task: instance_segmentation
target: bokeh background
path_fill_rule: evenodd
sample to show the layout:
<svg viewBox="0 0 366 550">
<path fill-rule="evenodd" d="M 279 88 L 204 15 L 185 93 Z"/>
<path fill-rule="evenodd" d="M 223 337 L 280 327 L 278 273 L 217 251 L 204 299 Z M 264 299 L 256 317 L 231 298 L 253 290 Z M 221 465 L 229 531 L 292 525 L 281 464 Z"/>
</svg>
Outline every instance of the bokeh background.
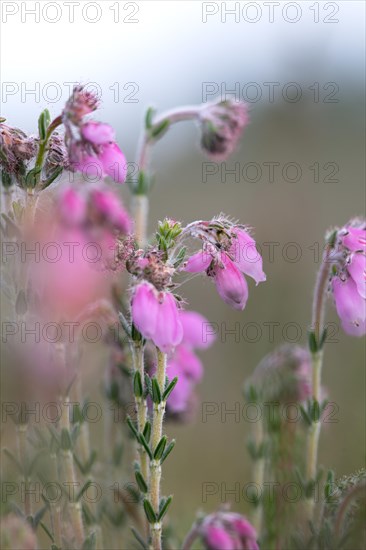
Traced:
<svg viewBox="0 0 366 550">
<path fill-rule="evenodd" d="M 164 488 L 175 496 L 172 518 L 181 534 L 191 523 L 197 509 L 214 510 L 226 497 L 222 490 L 202 502 L 203 483 L 212 482 L 232 490 L 237 482 L 243 486 L 251 480 L 251 464 L 244 445 L 251 428 L 247 420 L 224 414 L 225 409 L 243 409 L 242 386 L 262 357 L 285 339 L 304 344 L 311 313 L 312 291 L 319 262 L 315 253 L 329 227 L 340 225 L 356 215 L 363 215 L 365 206 L 364 60 L 364 2 L 276 2 L 271 23 L 269 7 L 260 2 L 238 2 L 240 14 L 225 16 L 221 3 L 188 1 L 93 2 L 83 13 L 87 1 L 76 2 L 74 22 L 69 22 L 69 12 L 63 2 L 54 2 L 37 21 L 21 7 L 33 8 L 34 2 L 2 2 L 2 42 L 8 46 L 1 51 L 2 113 L 11 124 L 35 133 L 38 114 L 45 106 L 56 116 L 68 96 L 70 82 L 94 83 L 103 100 L 98 119 L 111 123 L 117 130 L 118 141 L 129 161 L 133 161 L 144 113 L 151 104 L 160 111 L 180 105 L 199 103 L 235 90 L 236 97 L 250 102 L 251 120 L 238 150 L 226 164 L 226 170 L 240 169 L 238 181 L 221 166 L 204 182 L 202 176 L 206 161 L 199 150 L 197 129 L 190 123 L 176 125 L 155 148 L 152 161 L 156 178 L 149 225 L 152 232 L 156 221 L 167 216 L 187 222 L 196 219 L 206 219 L 222 211 L 254 228 L 255 238 L 262 248 L 267 282 L 257 287 L 250 283 L 250 298 L 243 314 L 229 309 L 219 298 L 208 280 L 197 278 L 183 288 L 188 302 L 220 328 L 215 346 L 204 354 L 205 377 L 199 389 L 200 403 L 195 420 L 187 425 L 171 426 L 167 429 L 178 441 L 174 455 L 164 468 Z M 329 299 L 328 320 L 334 324 L 334 341 L 327 346 L 325 354 L 324 384 L 330 400 L 337 404 L 336 422 L 327 424 L 321 436 L 320 462 L 342 475 L 360 468 L 365 462 L 365 341 L 347 336 L 338 328 L 334 307 Z M 206 402 L 217 403 L 220 411 L 203 421 L 202 408 Z M 227 495 L 236 510 L 246 511 L 249 507 L 245 499 Z M 93 377 L 88 391 L 98 394 L 100 379 Z M 4 19 L 5 3 L 20 10 Z M 276 163 L 273 180 L 269 179 L 268 163 Z M 278 323 L 270 339 L 268 323 Z M 240 327 L 237 337 L 224 332 Z M 271 98 L 268 83 L 276 83 Z M 227 2 L 226 9 L 234 9 L 235 2 Z M 269 243 L 275 243 L 272 258 Z M 205 10 L 212 11 L 203 22 Z M 204 96 L 207 89 L 216 92 Z M 128 190 L 122 192 L 128 201 Z"/>
</svg>

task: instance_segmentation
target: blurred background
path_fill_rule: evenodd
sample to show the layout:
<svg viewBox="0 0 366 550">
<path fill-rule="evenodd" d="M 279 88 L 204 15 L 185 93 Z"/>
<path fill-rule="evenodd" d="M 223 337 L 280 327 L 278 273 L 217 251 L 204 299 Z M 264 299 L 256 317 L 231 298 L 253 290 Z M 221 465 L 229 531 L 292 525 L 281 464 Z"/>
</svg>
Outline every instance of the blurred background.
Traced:
<svg viewBox="0 0 366 550">
<path fill-rule="evenodd" d="M 81 0 L 74 5 L 73 23 L 69 6 L 64 3 L 46 2 L 2 2 L 2 41 L 9 46 L 1 53 L 1 108 L 9 124 L 35 133 L 38 113 L 47 106 L 56 117 L 68 96 L 73 83 L 87 83 L 101 94 L 102 106 L 96 117 L 115 126 L 118 140 L 129 161 L 133 161 L 144 113 L 151 104 L 160 111 L 180 105 L 201 103 L 219 97 L 234 97 L 250 102 L 250 121 L 237 152 L 223 165 L 208 164 L 198 148 L 198 130 L 190 123 L 176 125 L 154 149 L 152 162 L 157 181 L 151 197 L 150 230 L 165 215 L 184 222 L 209 218 L 221 211 L 253 227 L 256 240 L 262 250 L 267 282 L 256 287 L 250 283 L 250 297 L 244 313 L 231 311 L 219 298 L 209 280 L 197 278 L 182 289 L 192 308 L 201 312 L 219 328 L 216 344 L 204 354 L 205 376 L 199 390 L 200 405 L 194 421 L 187 425 L 169 426 L 168 433 L 178 439 L 173 459 L 166 462 L 163 488 L 176 496 L 171 517 L 181 534 L 190 525 L 198 508 L 212 512 L 226 497 L 236 510 L 245 512 L 250 506 L 241 495 L 224 494 L 238 483 L 242 487 L 251 480 L 251 462 L 244 445 L 251 425 L 242 415 L 225 414 L 225 410 L 243 411 L 242 386 L 262 357 L 283 341 L 305 344 L 311 312 L 312 293 L 325 231 L 330 227 L 344 224 L 353 216 L 364 215 L 365 202 L 364 63 L 364 2 L 226 2 L 166 1 L 112 2 L 87 2 Z M 320 442 L 320 463 L 336 470 L 338 477 L 361 467 L 365 460 L 365 341 L 344 335 L 338 325 L 334 307 L 330 299 L 327 316 L 334 329 L 333 340 L 326 348 L 323 380 L 329 400 L 336 403 L 335 422 L 326 424 Z M 203 502 L 204 483 L 217 483 L 218 492 Z M 218 403 L 218 412 L 203 419 L 202 411 L 208 402 Z M 89 392 L 98 394 L 100 382 L 96 376 L 90 382 Z M 40 8 L 39 16 L 26 11 Z M 128 189 L 123 190 L 124 197 L 129 200 Z"/>
</svg>

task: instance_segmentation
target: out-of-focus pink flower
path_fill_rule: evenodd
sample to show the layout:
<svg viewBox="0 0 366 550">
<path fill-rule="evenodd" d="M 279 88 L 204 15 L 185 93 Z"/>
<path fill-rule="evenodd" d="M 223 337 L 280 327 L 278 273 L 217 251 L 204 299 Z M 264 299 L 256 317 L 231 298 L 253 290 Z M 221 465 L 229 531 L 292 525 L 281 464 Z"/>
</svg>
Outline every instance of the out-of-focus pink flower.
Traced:
<svg viewBox="0 0 366 550">
<path fill-rule="evenodd" d="M 226 512 L 217 512 L 206 517 L 202 522 L 199 528 L 199 532 L 206 550 L 260 550 L 256 541 L 257 535 L 256 530 L 245 517 L 236 513 Z"/>
<path fill-rule="evenodd" d="M 117 183 L 124 183 L 126 179 L 127 171 L 127 163 L 124 155 L 116 143 L 110 143 L 101 147 L 101 151 L 99 154 L 99 158 L 103 166 L 105 174 L 109 176 Z"/>
<path fill-rule="evenodd" d="M 86 201 L 83 195 L 75 189 L 71 187 L 67 187 L 60 195 L 58 205 L 60 213 L 62 218 L 67 224 L 72 225 L 77 225 L 81 224 L 85 221 L 86 211 Z"/>
<path fill-rule="evenodd" d="M 99 157 L 85 154 L 77 160 L 71 163 L 74 170 L 81 172 L 88 181 L 92 183 L 96 183 L 102 181 L 105 176 L 104 166 Z"/>
<path fill-rule="evenodd" d="M 225 550 L 237 550 L 237 547 L 235 541 L 229 533 L 222 527 L 214 525 L 208 525 L 206 530 L 205 537 L 204 541 L 207 549 L 212 550 L 218 550 L 216 549 Z"/>
<path fill-rule="evenodd" d="M 254 239 L 242 228 L 234 226 L 230 231 L 230 240 L 226 248 L 217 248 L 211 243 L 206 243 L 201 252 L 196 253 L 189 258 L 185 266 L 185 271 L 195 273 L 206 271 L 209 276 L 213 278 L 218 292 L 221 298 L 229 305 L 235 309 L 244 310 L 248 296 L 248 289 L 246 281 L 242 273 L 250 276 L 258 283 L 266 280 L 262 265 L 262 259 L 257 250 Z"/>
<path fill-rule="evenodd" d="M 104 123 L 98 122 L 87 122 L 81 126 L 81 134 L 84 139 L 96 145 L 104 145 L 111 142 L 115 142 L 115 132 L 113 128 L 109 125 Z"/>
<path fill-rule="evenodd" d="M 195 384 L 201 380 L 203 375 L 203 366 L 201 361 L 194 351 L 195 348 L 204 349 L 210 346 L 213 342 L 215 338 L 213 332 L 206 329 L 209 323 L 205 317 L 198 313 L 193 311 L 180 311 L 180 319 L 183 329 L 183 337 L 181 342 L 174 351 L 168 362 L 168 373 L 170 380 L 178 376 L 178 381 L 169 398 L 167 405 L 167 412 L 180 415 L 181 416 L 186 414 L 191 405 Z"/>
<path fill-rule="evenodd" d="M 131 220 L 129 215 L 116 195 L 111 191 L 103 189 L 93 189 L 91 193 L 91 203 L 105 219 L 107 221 L 124 233 L 129 233 L 131 229 Z"/>
<path fill-rule="evenodd" d="M 149 282 L 143 282 L 138 284 L 134 292 L 132 300 L 132 318 L 136 327 L 145 338 L 151 339 L 158 348 L 165 353 L 172 351 L 181 341 L 183 336 L 183 332 L 176 301 L 171 293 L 163 291 L 158 292 Z"/>
<path fill-rule="evenodd" d="M 334 262 L 331 285 L 337 311 L 342 323 L 342 327 L 348 334 L 356 336 L 363 336 L 366 332 L 366 223 L 361 220 L 357 219 L 352 221 L 343 228 L 337 232 L 337 240 L 334 251 L 330 259 Z"/>
<path fill-rule="evenodd" d="M 180 311 L 180 317 L 183 328 L 183 343 L 189 345 L 193 348 L 204 349 L 210 347 L 215 340 L 215 336 L 210 327 L 210 323 L 204 316 L 197 312 L 191 311 Z"/>
<path fill-rule="evenodd" d="M 235 149 L 238 143 L 243 131 L 249 120 L 247 104 L 231 100 L 211 102 L 204 106 L 200 113 L 200 118 L 202 129 L 202 134 L 201 145 L 205 153 L 214 160 L 219 161 L 226 160 Z"/>
</svg>

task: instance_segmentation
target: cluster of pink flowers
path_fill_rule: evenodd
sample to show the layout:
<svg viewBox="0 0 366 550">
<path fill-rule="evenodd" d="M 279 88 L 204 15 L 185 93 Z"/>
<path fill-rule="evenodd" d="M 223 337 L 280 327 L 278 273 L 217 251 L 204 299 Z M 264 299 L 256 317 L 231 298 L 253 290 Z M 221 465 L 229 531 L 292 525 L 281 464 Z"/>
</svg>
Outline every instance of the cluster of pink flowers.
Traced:
<svg viewBox="0 0 366 550">
<path fill-rule="evenodd" d="M 366 222 L 357 219 L 352 221 L 340 230 L 338 231 L 335 251 L 331 256 L 331 260 L 334 262 L 333 267 L 331 284 L 337 312 L 341 320 L 343 329 L 350 335 L 361 336 L 366 333 Z"/>
<path fill-rule="evenodd" d="M 104 226 L 119 233 L 128 234 L 131 230 L 132 225 L 130 217 L 120 200 L 114 192 L 105 187 L 100 186 L 96 187 L 70 187 L 63 189 L 59 196 L 58 207 L 61 219 L 69 227 L 75 226 L 87 228 L 92 228 L 96 226 Z"/>
<path fill-rule="evenodd" d="M 199 528 L 203 543 L 206 550 L 260 550 L 256 541 L 257 537 L 256 530 L 245 517 L 236 513 L 228 512 L 218 512 L 218 513 L 207 516 L 203 521 Z"/>
<path fill-rule="evenodd" d="M 192 273 L 204 272 L 214 280 L 218 293 L 225 303 L 238 310 L 244 310 L 248 297 L 248 286 L 244 274 L 253 278 L 257 284 L 266 280 L 262 265 L 262 258 L 257 250 L 255 241 L 244 227 L 235 225 L 227 229 L 223 228 L 217 229 L 213 223 L 213 232 L 208 226 L 202 250 L 196 253 L 189 258 L 185 266 L 186 271 Z"/>
<path fill-rule="evenodd" d="M 68 101 L 63 113 L 63 120 L 66 129 L 65 140 L 69 153 L 71 169 L 80 172 L 90 181 L 95 182 L 108 176 L 118 183 L 124 183 L 127 173 L 127 165 L 125 157 L 115 140 L 115 133 L 112 127 L 104 123 L 85 120 L 84 117 L 96 109 L 98 105 L 98 100 L 92 93 L 83 91 L 83 87 L 79 86 L 74 89 L 73 94 Z"/>
</svg>

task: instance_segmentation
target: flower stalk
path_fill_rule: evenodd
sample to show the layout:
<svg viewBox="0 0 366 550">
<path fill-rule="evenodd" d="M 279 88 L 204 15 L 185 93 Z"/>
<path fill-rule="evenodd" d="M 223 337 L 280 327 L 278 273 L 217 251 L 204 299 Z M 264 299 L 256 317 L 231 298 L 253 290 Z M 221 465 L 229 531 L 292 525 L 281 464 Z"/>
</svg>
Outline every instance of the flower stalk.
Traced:
<svg viewBox="0 0 366 550">
<path fill-rule="evenodd" d="M 332 245 L 328 241 L 323 255 L 322 262 L 318 275 L 316 283 L 313 302 L 312 325 L 312 331 L 310 337 L 310 347 L 312 366 L 312 396 L 315 403 L 320 407 L 321 395 L 321 379 L 323 360 L 323 346 L 326 335 L 324 327 L 325 303 L 328 282 L 330 269 L 330 256 L 332 249 Z M 308 482 L 315 482 L 317 470 L 318 449 L 321 427 L 321 420 L 313 418 L 312 424 L 309 429 L 306 466 L 306 478 Z M 314 512 L 314 503 L 312 498 L 310 497 L 307 504 L 309 515 L 309 519 L 312 519 Z"/>
</svg>

